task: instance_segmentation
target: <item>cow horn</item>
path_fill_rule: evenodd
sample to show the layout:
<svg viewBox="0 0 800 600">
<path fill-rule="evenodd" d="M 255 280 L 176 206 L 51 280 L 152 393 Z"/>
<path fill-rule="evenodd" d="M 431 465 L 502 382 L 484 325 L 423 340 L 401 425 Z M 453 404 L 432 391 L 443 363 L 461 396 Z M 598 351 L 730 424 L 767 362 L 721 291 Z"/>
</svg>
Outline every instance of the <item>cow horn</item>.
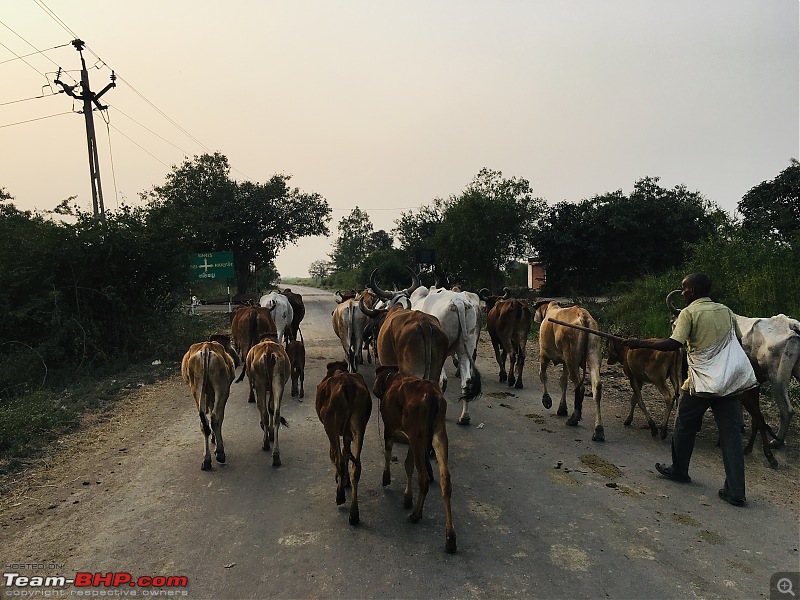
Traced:
<svg viewBox="0 0 800 600">
<path fill-rule="evenodd" d="M 508 299 L 511 297 L 510 290 L 508 287 L 503 287 L 504 294 L 502 298 L 504 299 Z"/>
<path fill-rule="evenodd" d="M 677 293 L 681 293 L 682 290 L 678 289 L 670 291 L 666 298 L 666 304 L 671 314 L 676 317 L 680 314 L 681 310 L 674 307 L 674 306 L 671 300 L 672 296 Z"/>
<path fill-rule="evenodd" d="M 490 294 L 490 291 L 486 288 L 481 288 L 478 293 L 479 298 L 485 301 Z"/>
<path fill-rule="evenodd" d="M 365 304 L 363 296 L 359 298 L 359 307 L 363 314 L 364 314 L 371 318 L 376 318 L 380 316 L 384 311 L 377 309 L 368 308 Z"/>
<path fill-rule="evenodd" d="M 410 267 L 406 267 L 411 274 L 412 278 L 412 284 L 410 288 L 407 288 L 403 291 L 409 296 L 418 288 L 420 287 L 420 282 L 419 277 Z"/>
<path fill-rule="evenodd" d="M 375 295 L 379 297 L 387 300 L 393 298 L 393 293 L 385 291 L 378 287 L 377 283 L 375 281 L 375 275 L 377 271 L 377 268 L 372 271 L 370 277 L 369 286 Z"/>
</svg>

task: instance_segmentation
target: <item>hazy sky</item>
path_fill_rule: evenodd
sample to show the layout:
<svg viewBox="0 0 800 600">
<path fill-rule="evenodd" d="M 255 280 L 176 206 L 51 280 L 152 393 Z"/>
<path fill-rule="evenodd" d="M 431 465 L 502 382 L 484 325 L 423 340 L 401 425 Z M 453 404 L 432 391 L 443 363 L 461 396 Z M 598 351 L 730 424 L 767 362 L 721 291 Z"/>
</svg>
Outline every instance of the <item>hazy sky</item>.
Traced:
<svg viewBox="0 0 800 600">
<path fill-rule="evenodd" d="M 390 230 L 401 212 L 462 191 L 482 166 L 531 181 L 535 194 L 549 202 L 574 201 L 620 189 L 629 194 L 637 178 L 656 175 L 667 188 L 682 183 L 732 212 L 746 191 L 784 170 L 800 153 L 798 0 L 472 0 L 391 2 L 331 0 L 254 1 L 144 0 L 111 3 L 92 0 L 5 0 L 0 7 L 0 185 L 13 195 L 18 208 L 48 210 L 73 194 L 87 211 L 92 207 L 83 115 L 71 113 L 10 126 L 79 108 L 64 94 L 49 96 L 58 65 L 78 79 L 79 55 L 68 43 L 76 36 L 85 41 L 92 89 L 97 92 L 108 83 L 111 68 L 122 78 L 104 97 L 111 128 L 95 113 L 106 209 L 139 202 L 139 193 L 163 182 L 171 166 L 200 153 L 218 151 L 230 158 L 233 178 L 265 181 L 277 171 L 292 175 L 292 185 L 322 195 L 334 209 L 331 228 L 356 205 L 368 212 L 375 228 Z M 285 249 L 276 261 L 282 276 L 306 276 L 309 264 L 331 252 L 331 239 L 314 238 Z"/>
</svg>

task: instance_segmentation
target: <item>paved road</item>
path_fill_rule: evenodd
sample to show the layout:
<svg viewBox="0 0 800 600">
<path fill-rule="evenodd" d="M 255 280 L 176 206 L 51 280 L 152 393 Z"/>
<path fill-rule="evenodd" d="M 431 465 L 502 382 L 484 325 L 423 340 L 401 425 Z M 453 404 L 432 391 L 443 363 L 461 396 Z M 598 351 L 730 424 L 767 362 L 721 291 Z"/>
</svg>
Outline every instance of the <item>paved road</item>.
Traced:
<svg viewBox="0 0 800 600">
<path fill-rule="evenodd" d="M 187 598 L 768 598 L 770 575 L 779 570 L 798 570 L 797 468 L 785 465 L 777 473 L 764 468 L 762 455 L 747 457 L 750 507 L 733 508 L 716 498 L 722 478 L 721 460 L 711 441 L 699 440 L 690 485 L 673 484 L 655 475 L 652 463 L 669 459 L 669 443 L 651 439 L 647 430 L 622 427 L 625 406 L 608 404 L 604 413 L 607 442 L 592 443 L 593 402 L 587 399 L 584 421 L 575 429 L 542 407 L 533 357 L 527 364 L 524 391 L 500 386 L 489 344 L 481 342 L 478 363 L 485 379 L 485 395 L 472 406 L 472 427 L 457 427 L 456 384 L 447 392 L 454 521 L 458 537 L 458 554 L 444 553 L 444 512 L 437 486 L 431 488 L 421 523 L 411 525 L 402 506 L 403 474 L 400 462 L 394 465 L 392 485 L 381 487 L 382 454 L 377 403 L 366 435 L 360 500 L 361 526 L 349 526 L 347 504 L 337 508 L 327 442 L 313 406 L 315 388 L 328 361 L 344 356 L 329 324 L 334 302 L 329 293 L 291 286 L 304 295 L 308 313 L 302 327 L 307 349 L 306 401 L 284 398 L 283 414 L 291 424 L 281 435 L 282 467 L 272 468 L 269 454 L 262 451 L 256 407 L 247 403 L 246 384 L 234 384 L 223 424 L 228 463 L 202 473 L 202 443 L 194 407 L 186 387 L 178 378 L 146 389 L 121 403 L 118 416 L 80 436 L 70 436 L 52 466 L 7 500 L 0 515 L 3 563 L 55 563 L 64 566 L 44 569 L 47 575 L 94 571 L 188 577 Z M 125 587 L 108 591 L 142 593 L 142 589 Z M 363 370 L 371 386 L 371 366 Z"/>
</svg>

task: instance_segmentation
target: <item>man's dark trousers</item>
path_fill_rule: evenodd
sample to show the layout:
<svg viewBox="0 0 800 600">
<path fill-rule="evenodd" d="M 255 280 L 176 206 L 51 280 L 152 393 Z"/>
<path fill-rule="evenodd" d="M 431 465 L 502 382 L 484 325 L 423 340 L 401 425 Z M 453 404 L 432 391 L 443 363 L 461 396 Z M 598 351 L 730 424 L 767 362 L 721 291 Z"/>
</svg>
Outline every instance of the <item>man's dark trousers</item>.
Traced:
<svg viewBox="0 0 800 600">
<path fill-rule="evenodd" d="M 745 499 L 744 459 L 740 428 L 741 412 L 739 395 L 720 397 L 701 397 L 691 395 L 688 391 L 684 391 L 679 404 L 672 441 L 672 470 L 677 475 L 688 475 L 688 470 L 697 432 L 700 427 L 704 414 L 709 407 L 712 411 L 719 431 L 719 442 L 722 453 L 726 477 L 725 488 L 730 496 L 737 499 Z"/>
</svg>

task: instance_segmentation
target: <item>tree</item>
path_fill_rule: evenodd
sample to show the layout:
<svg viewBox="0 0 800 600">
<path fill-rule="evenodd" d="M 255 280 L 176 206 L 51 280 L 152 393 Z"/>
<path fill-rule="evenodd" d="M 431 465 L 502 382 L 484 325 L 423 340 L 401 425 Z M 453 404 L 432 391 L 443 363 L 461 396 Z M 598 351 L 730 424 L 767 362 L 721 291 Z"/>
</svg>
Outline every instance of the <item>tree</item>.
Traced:
<svg viewBox="0 0 800 600">
<path fill-rule="evenodd" d="M 356 206 L 349 215 L 342 218 L 338 225 L 339 236 L 334 243 L 334 250 L 330 256 L 337 272 L 347 271 L 356 269 L 363 261 L 369 251 L 373 234 L 373 227 L 369 215 Z"/>
<path fill-rule="evenodd" d="M 290 175 L 275 174 L 265 183 L 237 183 L 229 178 L 230 167 L 226 156 L 216 153 L 202 155 L 173 168 L 164 184 L 143 195 L 149 202 L 149 225 L 173 241 L 177 248 L 184 253 L 229 250 L 233 252 L 238 293 L 248 293 L 252 265 L 257 269 L 274 268 L 274 259 L 286 245 L 306 236 L 327 235 L 331 209 L 319 194 L 302 192 L 288 185 Z"/>
<path fill-rule="evenodd" d="M 578 294 L 604 292 L 612 283 L 629 280 L 651 273 L 659 273 L 683 263 L 689 255 L 689 245 L 707 237 L 716 231 L 726 219 L 724 212 L 708 201 L 698 192 L 691 192 L 681 185 L 666 189 L 659 186 L 657 177 L 646 177 L 637 181 L 630 196 L 625 196 L 621 190 L 594 197 L 576 204 L 561 202 L 550 209 L 543 217 L 534 238 L 537 253 L 547 267 L 547 293 Z"/>
<path fill-rule="evenodd" d="M 460 195 L 451 197 L 446 201 L 437 198 L 432 206 L 421 209 L 416 213 L 404 213 L 395 223 L 401 247 L 411 257 L 417 248 L 435 248 L 437 261 L 452 281 L 474 289 L 487 286 L 495 290 L 504 279 L 506 266 L 530 253 L 534 225 L 545 208 L 544 200 L 533 197 L 530 182 L 520 178 L 504 178 L 501 172 L 483 168 Z"/>
<path fill-rule="evenodd" d="M 743 218 L 742 226 L 745 230 L 769 239 L 776 239 L 781 242 L 796 246 L 800 243 L 800 162 L 793 158 L 790 165 L 773 180 L 765 181 L 749 190 L 738 203 L 738 210 Z"/>
<path fill-rule="evenodd" d="M 332 267 L 330 262 L 325 260 L 314 260 L 310 265 L 308 270 L 311 277 L 317 279 L 321 281 L 325 279 L 328 275 Z"/>
<path fill-rule="evenodd" d="M 384 230 L 379 230 L 374 232 L 370 236 L 368 247 L 369 252 L 392 249 L 393 245 L 393 237 Z"/>
</svg>

